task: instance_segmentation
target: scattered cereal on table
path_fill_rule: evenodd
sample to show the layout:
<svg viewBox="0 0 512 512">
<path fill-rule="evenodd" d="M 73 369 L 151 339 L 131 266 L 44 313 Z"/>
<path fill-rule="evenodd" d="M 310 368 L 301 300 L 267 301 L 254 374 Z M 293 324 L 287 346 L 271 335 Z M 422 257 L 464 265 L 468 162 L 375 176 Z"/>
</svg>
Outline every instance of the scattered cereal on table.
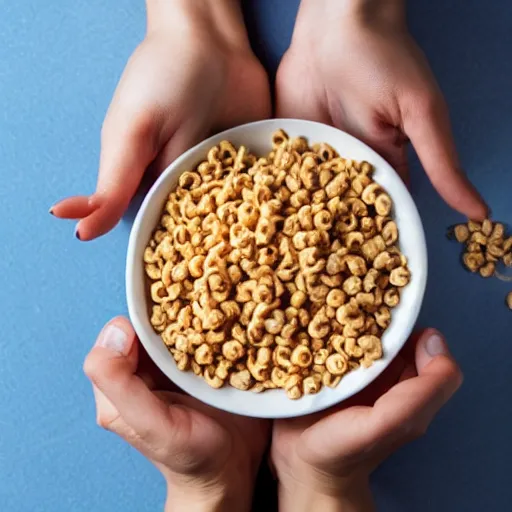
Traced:
<svg viewBox="0 0 512 512">
<path fill-rule="evenodd" d="M 504 224 L 486 219 L 481 223 L 470 221 L 465 224 L 460 224 L 452 227 L 448 235 L 464 245 L 464 251 L 462 257 L 462 261 L 465 267 L 470 271 L 474 273 L 479 273 L 483 278 L 497 277 L 503 281 L 512 282 L 512 277 L 503 275 L 497 270 L 497 266 L 501 263 L 507 267 L 512 267 L 512 236 L 507 236 Z M 507 297 L 507 303 L 510 308 L 512 301 L 512 292 Z"/>
</svg>

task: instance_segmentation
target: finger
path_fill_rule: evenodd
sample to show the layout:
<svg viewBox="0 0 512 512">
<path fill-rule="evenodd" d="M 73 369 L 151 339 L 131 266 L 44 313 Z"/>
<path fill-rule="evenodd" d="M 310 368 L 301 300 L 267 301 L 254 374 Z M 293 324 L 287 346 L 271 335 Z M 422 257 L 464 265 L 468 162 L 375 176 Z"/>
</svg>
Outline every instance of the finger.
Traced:
<svg viewBox="0 0 512 512">
<path fill-rule="evenodd" d="M 97 414 L 97 423 L 101 426 L 110 430 L 109 425 L 117 420 L 120 416 L 119 412 L 109 399 L 93 384 L 92 386 L 96 404 Z M 137 374 L 149 389 L 153 391 L 157 388 L 157 384 L 160 379 L 160 375 L 156 376 L 153 372 L 153 368 L 149 366 L 149 357 L 143 349 L 139 346 L 139 362 L 137 368 Z M 142 365 L 140 360 L 144 353 L 146 354 L 144 359 L 148 359 L 148 364 L 144 363 Z"/>
<path fill-rule="evenodd" d="M 100 164 L 97 187 L 94 197 L 99 202 L 99 207 L 93 216 L 83 219 L 78 226 L 78 231 L 84 241 L 102 235 L 110 230 L 118 223 L 136 192 L 146 169 L 156 156 L 159 148 L 159 135 L 161 124 L 157 117 L 151 112 L 132 113 L 130 110 L 123 112 L 120 107 L 115 106 L 113 112 L 107 117 L 102 133 Z"/>
<path fill-rule="evenodd" d="M 124 438 L 129 434 L 129 428 L 121 417 L 118 410 L 96 386 L 92 385 L 93 392 L 96 406 L 96 421 L 99 426 L 116 434 Z"/>
<path fill-rule="evenodd" d="M 409 364 L 404 367 L 404 369 L 401 374 L 398 382 L 401 382 L 418 376 L 417 371 L 415 366 L 411 364 Z"/>
<path fill-rule="evenodd" d="M 379 436 L 384 437 L 389 433 L 398 432 L 405 429 L 414 437 L 423 433 L 443 405 L 447 402 L 460 386 L 462 382 L 462 372 L 450 354 L 447 346 L 441 334 L 435 330 L 427 329 L 420 337 L 417 344 L 415 362 L 417 374 L 416 378 L 405 379 L 377 401 L 372 412 L 373 419 L 376 423 Z"/>
<path fill-rule="evenodd" d="M 474 220 L 484 220 L 488 214 L 488 209 L 484 201 L 460 168 L 454 141 L 450 125 L 448 110 L 440 93 L 422 103 L 415 102 L 403 109 L 404 131 L 410 139 L 427 174 L 433 185 L 444 200 L 452 207 L 461 213 Z"/>
<path fill-rule="evenodd" d="M 55 216 L 62 219 L 73 219 L 77 220 L 93 213 L 98 206 L 90 196 L 74 196 L 60 201 L 50 208 L 50 213 Z"/>
<path fill-rule="evenodd" d="M 149 440 L 154 439 L 168 439 L 173 432 L 179 432 L 176 424 L 184 420 L 185 410 L 178 409 L 172 413 L 168 405 L 155 396 L 140 377 L 135 374 L 138 364 L 138 344 L 133 329 L 127 320 L 122 318 L 117 318 L 105 326 L 98 339 L 95 346 L 86 358 L 84 365 L 84 371 L 91 381 L 119 413 L 128 426 L 132 428 L 140 438 Z"/>
<path fill-rule="evenodd" d="M 136 448 L 147 454 L 151 458 L 151 452 L 147 452 L 146 447 L 140 442 L 147 440 L 142 437 L 129 425 L 128 425 L 112 402 L 94 385 L 92 385 L 96 406 L 96 421 L 99 426 L 119 436 Z"/>
<path fill-rule="evenodd" d="M 405 442 L 423 433 L 438 411 L 460 386 L 462 377 L 460 370 L 449 354 L 447 347 L 437 331 L 427 330 L 420 336 L 416 349 L 416 363 L 418 377 L 402 381 L 376 401 L 373 407 L 353 407 L 329 416 L 304 432 L 304 447 L 315 446 L 315 452 L 308 455 L 325 461 L 342 453 L 345 458 L 355 457 L 372 450 L 374 446 L 395 445 L 398 441 Z"/>
<path fill-rule="evenodd" d="M 118 410 L 110 400 L 93 384 L 92 386 L 96 407 L 96 420 L 98 425 L 105 429 L 115 433 L 127 440 L 133 438 L 133 430 L 126 423 L 120 415 Z M 141 347 L 138 348 L 138 355 L 137 374 L 143 381 L 150 390 L 154 390 L 161 379 L 160 375 L 155 371 L 156 367 L 147 354 Z"/>
<path fill-rule="evenodd" d="M 77 235 L 80 240 L 90 240 L 108 232 L 117 224 L 126 210 L 138 187 L 145 170 L 158 152 L 160 120 L 150 112 L 134 112 L 114 100 L 103 126 L 99 172 L 96 191 L 92 196 L 66 199 L 53 207 L 52 212 L 57 216 L 65 218 L 77 218 L 81 219 L 77 226 Z"/>
<path fill-rule="evenodd" d="M 144 381 L 149 389 L 154 390 L 181 392 L 177 386 L 165 376 L 165 375 L 157 366 L 149 356 L 142 346 L 139 343 L 138 356 L 137 375 Z"/>
</svg>

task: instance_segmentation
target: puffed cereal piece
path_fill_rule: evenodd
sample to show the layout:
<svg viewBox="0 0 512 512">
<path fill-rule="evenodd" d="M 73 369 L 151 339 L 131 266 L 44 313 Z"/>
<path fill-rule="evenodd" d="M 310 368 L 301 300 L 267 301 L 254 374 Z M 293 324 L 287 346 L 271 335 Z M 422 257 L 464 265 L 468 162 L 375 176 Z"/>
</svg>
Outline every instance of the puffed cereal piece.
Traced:
<svg viewBox="0 0 512 512">
<path fill-rule="evenodd" d="M 392 206 L 392 201 L 390 197 L 387 193 L 381 193 L 376 198 L 374 206 L 376 211 L 378 215 L 384 216 L 388 216 L 391 212 Z"/>
<path fill-rule="evenodd" d="M 387 221 L 382 230 L 382 237 L 384 240 L 386 246 L 391 246 L 397 242 L 398 238 L 398 229 L 396 223 L 393 221 Z"/>
<path fill-rule="evenodd" d="M 492 233 L 493 228 L 493 224 L 492 223 L 489 219 L 485 219 L 482 223 L 482 229 L 481 227 L 482 232 L 486 237 L 490 237 Z"/>
<path fill-rule="evenodd" d="M 340 376 L 347 372 L 348 368 L 347 361 L 344 357 L 337 353 L 335 353 L 328 356 L 325 364 L 327 371 L 331 374 L 335 376 Z"/>
<path fill-rule="evenodd" d="M 456 226 L 453 228 L 453 234 L 458 243 L 463 243 L 467 242 L 470 236 L 470 232 L 468 226 L 465 224 L 461 224 Z"/>
<path fill-rule="evenodd" d="M 303 393 L 307 395 L 308 394 L 315 394 L 319 392 L 321 388 L 321 377 L 318 373 L 307 377 L 303 380 Z"/>
<path fill-rule="evenodd" d="M 392 270 L 390 274 L 390 283 L 395 286 L 400 287 L 404 287 L 409 283 L 410 277 L 410 271 L 405 267 L 399 267 Z"/>
<path fill-rule="evenodd" d="M 392 308 L 397 306 L 399 304 L 400 300 L 400 296 L 399 292 L 397 288 L 392 288 L 385 291 L 384 294 L 383 300 L 386 305 Z"/>
<path fill-rule="evenodd" d="M 389 325 L 391 320 L 391 315 L 390 311 L 388 307 L 380 307 L 374 314 L 375 319 L 377 323 L 382 329 L 386 329 Z"/>
<path fill-rule="evenodd" d="M 367 367 L 371 366 L 374 362 L 382 357 L 382 347 L 381 340 L 377 336 L 371 335 L 365 335 L 360 337 L 357 341 L 358 345 L 362 348 L 364 353 L 362 362 L 362 366 Z"/>
<path fill-rule="evenodd" d="M 479 272 L 482 277 L 487 278 L 491 277 L 494 275 L 495 271 L 495 263 L 493 262 L 488 262 L 481 267 L 480 266 Z"/>
<path fill-rule="evenodd" d="M 477 272 L 485 263 L 485 258 L 482 252 L 468 252 L 463 255 L 463 262 L 466 268 L 472 272 Z"/>
<path fill-rule="evenodd" d="M 325 371 L 322 375 L 322 381 L 323 385 L 328 386 L 326 387 L 334 388 L 338 385 L 341 380 L 341 375 L 334 375 L 327 371 Z"/>
<path fill-rule="evenodd" d="M 231 373 L 229 380 L 230 385 L 235 388 L 244 391 L 249 389 L 251 385 L 251 381 L 252 381 L 250 372 L 246 369 L 236 372 Z"/>
<path fill-rule="evenodd" d="M 301 368 L 307 368 L 312 364 L 313 360 L 313 356 L 308 346 L 302 345 L 298 345 L 292 352 L 290 359 L 291 363 L 300 367 Z"/>
<path fill-rule="evenodd" d="M 349 270 L 352 275 L 361 277 L 367 273 L 367 268 L 365 260 L 361 256 L 353 255 L 348 255 L 344 257 L 344 261 Z"/>
</svg>

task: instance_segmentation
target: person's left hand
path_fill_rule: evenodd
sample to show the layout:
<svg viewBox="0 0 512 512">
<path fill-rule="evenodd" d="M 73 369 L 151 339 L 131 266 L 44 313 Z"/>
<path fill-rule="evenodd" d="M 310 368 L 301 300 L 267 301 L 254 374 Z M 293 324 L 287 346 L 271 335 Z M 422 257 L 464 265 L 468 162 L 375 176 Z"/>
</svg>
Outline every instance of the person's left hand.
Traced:
<svg viewBox="0 0 512 512">
<path fill-rule="evenodd" d="M 433 185 L 450 206 L 474 220 L 483 220 L 488 212 L 485 203 L 461 171 L 453 138 L 446 104 L 425 57 L 408 31 L 405 20 L 404 0 L 302 0 L 291 44 L 279 67 L 276 80 L 276 102 L 277 116 L 301 118 L 330 124 L 351 134 L 365 142 L 383 156 L 402 177 L 407 180 L 407 144 L 410 139 Z"/>
<path fill-rule="evenodd" d="M 427 330 L 418 337 L 415 344 L 407 346 L 382 376 L 366 390 L 340 406 L 314 415 L 287 420 L 279 420 L 274 423 L 271 456 L 279 481 L 281 510 L 297 512 L 315 510 L 326 512 L 342 510 L 362 512 L 373 509 L 368 483 L 370 474 L 379 464 L 400 446 L 424 434 L 427 428 L 441 407 L 450 399 L 462 382 L 462 373 L 448 351 L 446 344 L 437 331 Z"/>
<path fill-rule="evenodd" d="M 84 363 L 84 371 L 92 382 L 97 408 L 97 421 L 100 426 L 119 435 L 154 463 L 164 476 L 168 487 L 168 500 L 166 510 L 179 511 L 214 510 L 239 511 L 250 510 L 253 486 L 261 459 L 268 442 L 269 426 L 267 422 L 231 414 L 212 408 L 181 392 L 156 368 L 142 348 L 130 323 L 125 318 L 117 318 L 106 325 Z"/>
</svg>

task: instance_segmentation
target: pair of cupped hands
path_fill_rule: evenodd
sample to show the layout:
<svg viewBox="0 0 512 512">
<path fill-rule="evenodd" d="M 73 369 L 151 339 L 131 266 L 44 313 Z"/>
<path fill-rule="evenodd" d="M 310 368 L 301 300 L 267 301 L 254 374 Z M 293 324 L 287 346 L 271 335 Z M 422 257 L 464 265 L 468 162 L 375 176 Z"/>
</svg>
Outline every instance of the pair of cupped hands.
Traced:
<svg viewBox="0 0 512 512">
<path fill-rule="evenodd" d="M 271 422 L 228 414 L 211 408 L 177 390 L 155 367 L 141 347 L 128 320 L 119 317 L 106 325 L 85 362 L 85 372 L 93 383 L 99 425 L 121 436 L 158 466 L 168 484 L 167 510 L 249 510 L 256 473 L 269 444 L 269 462 L 279 482 L 280 510 L 372 510 L 372 503 L 368 483 L 370 473 L 396 448 L 424 433 L 436 413 L 461 384 L 462 375 L 439 332 L 429 329 L 416 334 L 383 375 L 365 391 L 340 406 L 312 416 Z M 128 61 L 102 128 L 100 170 L 95 194 L 64 199 L 51 210 L 59 218 L 79 219 L 76 231 L 78 239 L 86 241 L 107 233 L 119 222 L 146 173 L 157 175 L 176 157 L 212 133 L 239 124 L 269 118 L 273 114 L 268 76 L 251 50 L 239 5 L 235 0 L 205 0 L 201 2 L 148 0 L 148 25 L 146 37 Z M 387 159 L 406 181 L 407 177 L 406 145 L 411 141 L 434 187 L 448 204 L 472 219 L 484 219 L 488 210 L 482 200 L 460 170 L 445 103 L 425 58 L 407 30 L 402 2 L 302 0 L 290 47 L 279 65 L 275 87 L 275 116 L 307 119 L 332 124 L 364 141 Z"/>
</svg>

